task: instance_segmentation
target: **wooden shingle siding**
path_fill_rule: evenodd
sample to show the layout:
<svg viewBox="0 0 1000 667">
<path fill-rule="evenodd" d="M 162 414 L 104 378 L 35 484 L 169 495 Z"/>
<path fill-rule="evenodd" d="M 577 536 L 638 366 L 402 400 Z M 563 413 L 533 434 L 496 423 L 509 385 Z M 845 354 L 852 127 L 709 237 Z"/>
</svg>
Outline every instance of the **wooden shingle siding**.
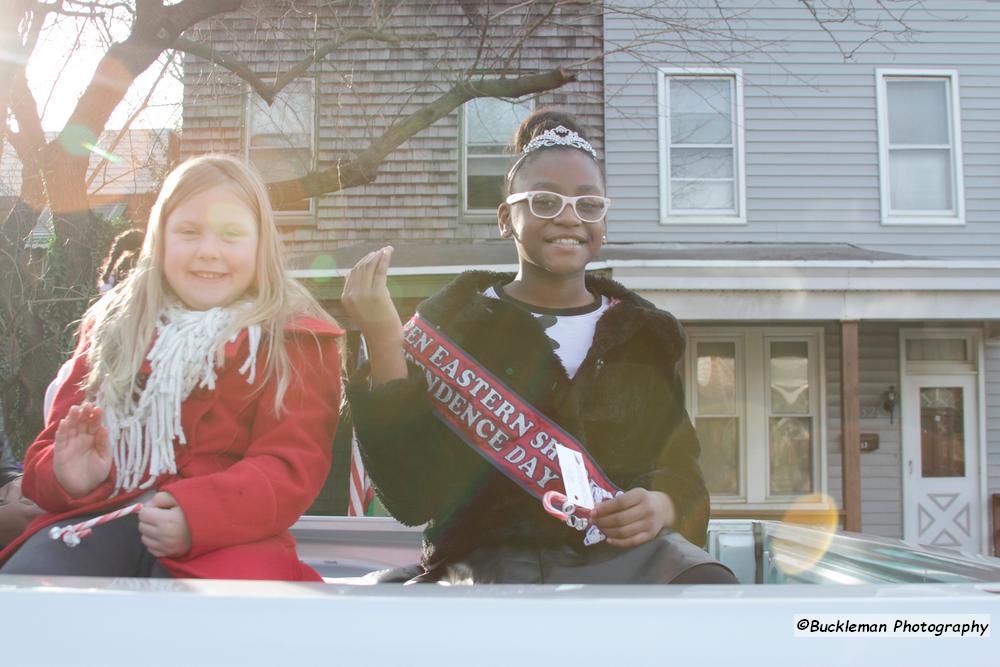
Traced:
<svg viewBox="0 0 1000 667">
<path fill-rule="evenodd" d="M 609 194 L 614 200 L 608 235 L 615 241 L 724 242 L 809 242 L 854 243 L 870 249 L 939 257 L 1000 257 L 1000 50 L 1000 3 L 984 1 L 931 0 L 905 13 L 905 23 L 913 31 L 908 38 L 883 37 L 863 46 L 847 62 L 798 0 L 695 0 L 680 4 L 716 36 L 712 40 L 692 31 L 683 36 L 690 53 L 680 43 L 644 46 L 644 63 L 621 53 L 606 58 L 608 171 Z M 659 224 L 656 67 L 711 67 L 740 68 L 743 76 L 747 225 Z M 959 76 L 966 224 L 960 227 L 889 227 L 881 225 L 875 70 L 879 68 L 955 70 Z M 605 18 L 608 40 L 623 43 L 636 33 L 629 20 L 611 13 Z M 855 47 L 872 32 L 847 24 L 827 24 L 847 50 Z M 855 2 L 863 19 L 885 18 L 870 0 Z M 716 5 L 731 17 L 730 24 L 747 42 L 730 41 Z"/>
<path fill-rule="evenodd" d="M 183 126 L 181 146 L 182 159 L 198 153 L 216 152 L 239 154 L 241 150 L 244 91 L 242 86 L 232 80 L 229 75 L 215 71 L 204 62 L 190 56 L 184 56 L 184 71 Z"/>
<path fill-rule="evenodd" d="M 449 89 L 457 73 L 470 65 L 479 38 L 456 1 L 402 3 L 386 30 L 405 33 L 436 33 L 436 40 L 391 47 L 375 42 L 358 42 L 348 50 L 335 52 L 309 70 L 318 86 L 317 156 L 319 169 L 331 167 L 339 157 L 362 150 L 402 115 L 414 112 Z M 379 169 L 377 182 L 318 198 L 316 225 L 285 234 L 292 252 L 315 252 L 364 241 L 464 241 L 497 237 L 495 219 L 483 218 L 474 223 L 460 219 L 460 115 L 456 110 L 393 151 Z M 281 18 L 281 33 L 267 28 L 275 23 L 277 10 L 259 0 L 240 13 L 198 28 L 196 38 L 211 34 L 217 49 L 235 49 L 259 71 L 284 69 L 310 51 L 312 43 L 325 41 L 336 27 L 362 27 L 368 24 L 367 2 L 334 4 L 311 1 L 294 3 L 299 12 L 318 13 L 318 17 Z M 225 70 L 190 56 L 185 61 L 184 151 L 189 154 L 213 149 L 241 153 L 243 107 L 247 88 Z M 601 16 L 573 16 L 569 7 L 559 29 L 545 30 L 529 40 L 512 66 L 524 70 L 545 70 L 593 58 L 601 52 Z M 564 106 L 588 128 L 596 148 L 603 153 L 603 67 L 599 58 L 578 71 L 579 81 L 538 97 L 536 104 Z M 506 14 L 491 30 L 503 42 L 514 42 L 524 19 L 516 11 Z M 318 36 L 312 33 L 315 23 L 325 27 Z M 505 4 L 493 2 L 489 6 L 495 13 Z"/>
</svg>

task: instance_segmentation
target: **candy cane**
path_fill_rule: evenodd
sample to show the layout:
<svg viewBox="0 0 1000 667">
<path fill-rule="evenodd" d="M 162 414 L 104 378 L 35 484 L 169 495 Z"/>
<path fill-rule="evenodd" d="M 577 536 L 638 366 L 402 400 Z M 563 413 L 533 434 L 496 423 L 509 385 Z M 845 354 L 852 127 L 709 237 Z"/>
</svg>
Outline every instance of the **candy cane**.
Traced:
<svg viewBox="0 0 1000 667">
<path fill-rule="evenodd" d="M 605 540 L 606 536 L 592 521 L 593 510 L 582 507 L 578 507 L 569 500 L 565 494 L 555 491 L 547 491 L 542 498 L 542 505 L 546 512 L 578 531 L 586 531 L 584 544 L 589 546 Z M 614 497 L 602 488 L 592 483 L 591 489 L 596 504 Z M 624 492 L 619 491 L 616 495 L 620 495 Z"/>
<path fill-rule="evenodd" d="M 103 524 L 139 511 L 143 507 L 144 503 L 138 502 L 111 512 L 94 517 L 86 521 L 66 526 L 53 526 L 49 532 L 49 537 L 54 540 L 61 540 L 68 547 L 76 547 L 82 539 L 90 535 L 93 527 Z"/>
<path fill-rule="evenodd" d="M 556 491 L 547 491 L 543 496 L 542 503 L 545 510 L 551 515 L 564 522 L 569 526 L 577 530 L 584 530 L 590 526 L 590 517 L 592 510 L 574 505 L 564 494 Z"/>
</svg>

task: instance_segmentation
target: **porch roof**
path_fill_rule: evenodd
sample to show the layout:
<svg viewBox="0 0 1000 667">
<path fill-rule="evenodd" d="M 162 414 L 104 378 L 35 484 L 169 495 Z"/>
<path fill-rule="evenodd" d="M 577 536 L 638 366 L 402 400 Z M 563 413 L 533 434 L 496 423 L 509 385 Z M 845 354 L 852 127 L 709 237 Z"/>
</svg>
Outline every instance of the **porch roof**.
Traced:
<svg viewBox="0 0 1000 667">
<path fill-rule="evenodd" d="M 933 258 L 869 250 L 848 244 L 754 243 L 688 244 L 611 244 L 607 245 L 587 269 L 609 271 L 615 279 L 685 321 L 944 320 L 984 321 L 1000 317 L 1000 260 Z M 469 269 L 517 271 L 517 256 L 509 241 L 444 244 L 396 244 L 389 276 L 398 283 L 419 279 L 433 292 L 434 284 Z M 366 243 L 293 258 L 291 265 L 295 277 L 320 281 L 340 280 L 360 257 L 383 244 Z"/>
</svg>

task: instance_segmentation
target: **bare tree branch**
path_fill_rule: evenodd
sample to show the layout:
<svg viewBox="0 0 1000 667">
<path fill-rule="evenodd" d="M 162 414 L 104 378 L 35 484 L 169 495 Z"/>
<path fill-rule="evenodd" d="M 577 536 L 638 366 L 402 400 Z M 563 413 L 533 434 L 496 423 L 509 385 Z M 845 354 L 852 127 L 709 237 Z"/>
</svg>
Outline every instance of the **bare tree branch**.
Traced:
<svg viewBox="0 0 1000 667">
<path fill-rule="evenodd" d="M 91 215 L 86 191 L 106 162 L 88 176 L 90 152 L 80 147 L 95 142 L 137 78 L 171 48 L 200 57 L 191 69 L 221 83 L 226 109 L 242 100 L 243 80 L 270 105 L 291 81 L 322 68 L 325 92 L 336 86 L 333 104 L 342 104 L 354 117 L 341 125 L 324 99 L 317 122 L 322 141 L 313 136 L 321 165 L 303 178 L 275 183 L 268 189 L 278 205 L 373 182 L 393 152 L 473 98 L 524 99 L 558 89 L 578 76 L 587 84 L 573 93 L 590 110 L 616 104 L 604 92 L 594 62 L 624 53 L 642 68 L 678 57 L 687 63 L 726 63 L 748 56 L 770 61 L 794 78 L 774 43 L 746 31 L 743 19 L 754 19 L 754 4 L 715 0 L 395 0 L 1 0 L 0 35 L 15 58 L 0 61 L 0 115 L 10 107 L 19 131 L 0 126 L 23 164 L 22 200 L 0 230 L 0 318 L 0 394 L 17 442 L 24 444 L 39 421 L 40 391 L 56 369 L 60 348 L 68 344 L 67 324 L 78 318 L 93 290 L 94 257 L 104 253 L 106 228 Z M 24 64 L 46 28 L 58 20 L 84 21 L 100 38 L 104 55 L 57 141 L 46 143 L 39 119 L 42 115 L 24 80 Z M 800 18 L 810 16 L 846 60 L 878 40 L 909 37 L 908 13 L 920 0 L 870 0 L 862 13 L 856 0 L 798 0 Z M 47 204 L 54 213 L 55 238 L 47 255 L 48 273 L 40 274 L 22 237 L 38 222 L 38 210 Z M 213 107 L 192 126 L 205 137 L 218 128 L 224 150 L 238 150 L 240 118 Z M 429 137 L 427 142 L 411 142 L 414 154 L 447 155 L 454 138 Z M 398 74 L 384 70 L 400 44 L 411 45 L 420 66 L 405 65 Z M 602 20 L 613 12 L 635 29 L 604 35 Z M 223 43 L 245 44 L 253 33 L 261 40 L 253 57 Z M 353 227 L 343 238 L 347 243 L 369 233 Z M 287 28 L 299 43 L 278 45 L 264 40 L 288 39 Z M 368 66 L 369 51 L 390 51 L 389 59 L 373 55 Z M 547 38 L 551 35 L 567 48 L 564 54 Z M 345 130 L 330 141 L 332 123 Z M 366 42 L 375 48 L 344 48 Z M 452 172 L 445 169 L 436 176 L 447 180 Z M 190 29 L 209 34 L 201 40 Z M 264 62 L 270 71 L 255 71 Z"/>
<path fill-rule="evenodd" d="M 523 48 L 528 38 L 534 36 L 538 29 L 550 19 L 555 11 L 557 3 L 552 2 L 546 11 L 545 11 L 525 30 L 520 33 L 517 40 L 512 48 L 510 49 L 509 54 L 503 65 L 504 69 L 509 69 Z M 531 3 L 521 3 L 521 5 L 533 4 Z"/>
<path fill-rule="evenodd" d="M 125 41 L 112 46 L 101 60 L 93 78 L 73 111 L 67 126 L 75 125 L 87 128 L 98 134 L 137 76 L 151 65 L 165 49 L 170 48 L 182 33 L 199 21 L 240 8 L 243 0 L 186 0 L 166 7 L 156 0 L 136 0 L 136 16 L 131 33 Z"/>
<path fill-rule="evenodd" d="M 316 47 L 310 55 L 300 60 L 287 71 L 275 77 L 273 85 L 269 84 L 246 63 L 234 54 L 218 51 L 205 44 L 179 37 L 174 44 L 174 48 L 214 63 L 234 73 L 242 79 L 269 105 L 273 103 L 277 95 L 289 84 L 332 53 L 350 43 L 369 40 L 390 44 L 437 39 L 437 35 L 433 33 L 406 34 L 396 34 L 373 30 L 353 30 L 344 33 Z"/>
<path fill-rule="evenodd" d="M 469 100 L 480 97 L 517 98 L 536 93 L 555 89 L 576 80 L 576 74 L 561 67 L 547 72 L 508 79 L 484 79 L 461 82 L 436 99 L 415 112 L 395 123 L 356 157 L 348 161 L 338 160 L 335 166 L 325 170 L 310 173 L 299 179 L 269 183 L 268 190 L 273 202 L 280 204 L 338 191 L 343 189 L 373 182 L 376 178 L 378 167 L 390 153 L 416 134 L 450 113 Z"/>
<path fill-rule="evenodd" d="M 165 62 L 141 103 L 133 111 L 120 129 L 111 143 L 105 150 L 107 154 L 113 154 L 122 140 L 128 133 L 132 125 L 140 114 L 148 108 L 149 103 L 159 84 L 165 77 L 174 60 L 176 52 L 174 50 Z M 91 171 L 87 179 L 85 186 L 88 193 L 93 193 L 92 186 L 99 173 L 105 172 L 110 159 L 103 155 L 101 160 Z M 108 183 L 106 176 L 102 187 Z"/>
<path fill-rule="evenodd" d="M 480 28 L 484 27 L 487 23 L 484 13 L 481 11 L 482 7 L 482 3 L 472 0 L 457 0 L 458 4 L 473 27 Z"/>
<path fill-rule="evenodd" d="M 194 41 L 181 37 L 176 40 L 173 46 L 179 51 L 196 56 L 225 68 L 236 75 L 250 86 L 253 91 L 270 104 L 274 101 L 275 92 L 262 78 L 255 73 L 251 67 L 236 56 L 232 54 L 215 50 L 206 44 Z"/>
<path fill-rule="evenodd" d="M 134 20 L 129 36 L 122 42 L 113 44 L 99 62 L 92 80 L 81 96 L 57 140 L 47 145 L 42 151 L 41 166 L 45 175 L 47 194 L 57 234 L 67 242 L 71 240 L 85 248 L 91 240 L 81 224 L 65 224 L 66 216 L 76 216 L 89 208 L 84 186 L 90 153 L 85 144 L 94 142 L 138 75 L 144 71 L 187 29 L 199 21 L 241 7 L 241 0 L 187 0 L 166 6 L 157 0 L 137 0 Z M 87 272 L 81 264 L 69 273 L 81 276 Z"/>
<path fill-rule="evenodd" d="M 27 82 L 24 67 L 15 73 L 11 82 L 9 105 L 14 117 L 17 121 L 19 129 L 17 134 L 21 137 L 19 141 L 24 150 L 38 153 L 46 144 L 45 135 L 37 109 L 37 104 Z"/>
<path fill-rule="evenodd" d="M 54 83 L 50 88 L 41 109 L 39 115 L 44 118 L 50 103 L 57 92 L 57 87 L 56 83 L 62 79 L 65 70 L 72 60 L 77 56 L 81 43 L 85 28 L 85 24 L 81 23 L 78 27 L 72 46 L 67 52 L 60 68 L 54 79 Z"/>
<path fill-rule="evenodd" d="M 6 57 L 0 60 L 0 130 L 6 127 L 7 123 L 10 89 L 12 79 L 18 71 L 23 69 L 27 61 L 28 52 L 22 48 L 14 50 L 13 45 L 21 43 L 17 30 L 19 19 L 23 17 L 29 0 L 17 0 L 12 7 L 8 7 L 8 11 L 0 13 L 0 42 L 9 45 L 9 52 Z M 3 156 L 3 140 L 4 132 L 0 131 L 0 156 Z"/>
</svg>

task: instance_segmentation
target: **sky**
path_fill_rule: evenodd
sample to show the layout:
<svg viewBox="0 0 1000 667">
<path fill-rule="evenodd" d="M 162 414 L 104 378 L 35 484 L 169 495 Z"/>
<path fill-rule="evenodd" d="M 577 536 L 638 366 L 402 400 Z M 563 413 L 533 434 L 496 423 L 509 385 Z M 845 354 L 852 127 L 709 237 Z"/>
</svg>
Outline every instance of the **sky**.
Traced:
<svg viewBox="0 0 1000 667">
<path fill-rule="evenodd" d="M 92 79 L 96 66 L 107 49 L 100 34 L 92 22 L 87 22 L 81 35 L 81 20 L 64 17 L 55 18 L 50 16 L 39 42 L 31 55 L 27 68 L 28 81 L 37 102 L 45 130 L 62 130 L 83 91 Z M 173 127 L 179 124 L 182 94 L 182 83 L 168 74 L 158 84 L 147 109 L 131 124 L 134 128 Z M 163 59 L 141 74 L 109 121 L 107 129 L 121 128 L 149 91 L 162 68 Z M 113 36 L 117 39 L 124 38 L 128 26 L 122 26 Z M 79 38 L 79 47 L 73 47 Z"/>
</svg>

